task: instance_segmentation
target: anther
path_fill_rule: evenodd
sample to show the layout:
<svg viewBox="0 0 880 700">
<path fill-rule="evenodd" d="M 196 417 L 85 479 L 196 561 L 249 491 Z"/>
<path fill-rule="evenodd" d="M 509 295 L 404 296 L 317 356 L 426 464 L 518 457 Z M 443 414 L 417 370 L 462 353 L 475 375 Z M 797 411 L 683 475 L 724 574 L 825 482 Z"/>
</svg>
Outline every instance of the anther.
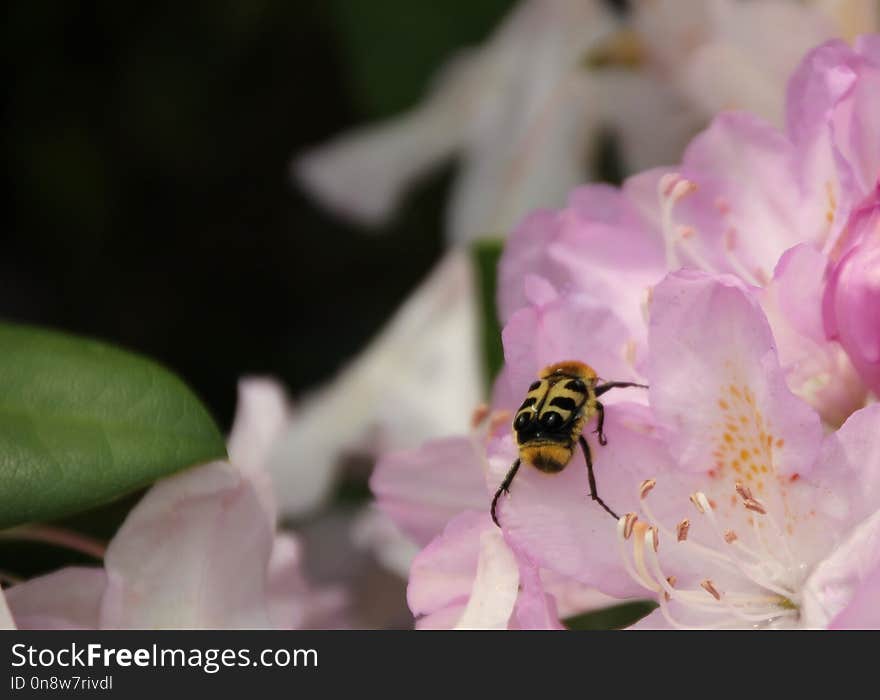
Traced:
<svg viewBox="0 0 880 700">
<path fill-rule="evenodd" d="M 701 587 L 705 590 L 717 600 L 721 601 L 721 594 L 710 579 L 705 579 L 700 583 Z"/>
<path fill-rule="evenodd" d="M 659 535 L 658 528 L 655 526 L 651 527 L 652 543 L 653 548 L 655 553 L 659 550 Z"/>
<path fill-rule="evenodd" d="M 656 480 L 652 479 L 648 479 L 641 482 L 639 489 L 639 494 L 641 499 L 644 499 L 653 488 L 656 484 Z"/>
<path fill-rule="evenodd" d="M 623 533 L 624 539 L 628 540 L 631 536 L 635 525 L 638 520 L 637 514 L 631 512 L 624 515 L 623 518 Z"/>
<path fill-rule="evenodd" d="M 758 501 L 752 498 L 749 498 L 744 501 L 744 505 L 746 509 L 756 512 L 760 514 L 766 514 L 766 510 L 762 504 Z"/>
<path fill-rule="evenodd" d="M 752 499 L 752 494 L 749 488 L 745 486 L 740 482 L 736 482 L 735 489 L 738 495 L 744 500 L 748 500 Z"/>
<path fill-rule="evenodd" d="M 676 530 L 677 537 L 677 541 L 681 542 L 687 540 L 690 524 L 689 519 L 686 518 L 678 523 Z"/>
<path fill-rule="evenodd" d="M 690 500 L 701 514 L 705 514 L 705 509 L 699 498 L 699 496 L 703 494 L 694 493 L 689 496 Z"/>
<path fill-rule="evenodd" d="M 738 538 L 737 534 L 732 530 L 729 529 L 724 532 L 724 539 L 726 543 L 731 544 L 737 540 Z"/>
<path fill-rule="evenodd" d="M 675 576 L 667 576 L 666 580 L 669 586 L 674 588 L 677 580 Z M 666 602 L 669 602 L 671 599 L 669 592 L 664 590 L 664 598 Z"/>
</svg>

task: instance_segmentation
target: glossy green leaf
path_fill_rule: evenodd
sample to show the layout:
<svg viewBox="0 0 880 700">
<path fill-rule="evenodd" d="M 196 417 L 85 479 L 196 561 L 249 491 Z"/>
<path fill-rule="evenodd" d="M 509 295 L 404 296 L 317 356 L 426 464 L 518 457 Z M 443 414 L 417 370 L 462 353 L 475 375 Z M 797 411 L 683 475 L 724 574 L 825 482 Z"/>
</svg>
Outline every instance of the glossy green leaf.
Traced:
<svg viewBox="0 0 880 700">
<path fill-rule="evenodd" d="M 0 527 L 59 517 L 105 503 L 185 467 L 226 456 L 224 438 L 204 406 L 179 378 L 152 361 L 99 342 L 36 328 L 0 323 Z"/>
<path fill-rule="evenodd" d="M 563 624 L 567 629 L 584 631 L 589 630 L 606 630 L 623 629 L 637 622 L 655 609 L 657 604 L 648 600 L 629 602 L 590 612 L 564 619 Z"/>
</svg>

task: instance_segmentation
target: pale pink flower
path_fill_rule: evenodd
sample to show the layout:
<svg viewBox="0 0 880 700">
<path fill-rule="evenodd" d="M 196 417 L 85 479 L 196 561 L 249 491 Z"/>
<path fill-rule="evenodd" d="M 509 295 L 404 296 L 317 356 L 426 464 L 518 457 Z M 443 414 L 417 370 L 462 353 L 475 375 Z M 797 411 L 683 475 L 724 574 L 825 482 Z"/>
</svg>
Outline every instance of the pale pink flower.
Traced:
<svg viewBox="0 0 880 700">
<path fill-rule="evenodd" d="M 760 297 L 780 342 L 781 357 L 791 389 L 812 404 L 834 426 L 865 402 L 866 389 L 839 342 L 827 338 L 821 323 L 824 268 L 853 210 L 873 189 L 880 171 L 880 101 L 868 96 L 878 94 L 875 38 L 863 37 L 853 50 L 841 42 L 831 42 L 809 53 L 792 77 L 787 96 L 787 130 L 783 133 L 745 112 L 721 114 L 686 150 L 681 165 L 675 169 L 650 171 L 629 179 L 620 190 L 596 184 L 575 190 L 564 210 L 536 212 L 527 217 L 511 237 L 500 266 L 499 308 L 505 322 L 525 303 L 530 275 L 542 276 L 561 292 L 579 291 L 611 312 L 627 331 L 614 362 L 627 361 L 630 373 L 639 372 L 646 339 L 644 314 L 651 287 L 667 272 L 687 266 L 713 273 L 732 273 L 751 285 L 764 288 Z M 806 245 L 799 252 L 784 253 L 799 245 Z"/>
<path fill-rule="evenodd" d="M 560 618 L 612 604 L 615 600 L 548 570 L 542 570 L 509 543 L 491 521 L 487 508 L 490 497 L 487 484 L 486 440 L 503 413 L 487 417 L 488 425 L 468 436 L 434 440 L 417 449 L 392 453 L 380 460 L 370 483 L 379 506 L 411 540 L 423 548 L 412 561 L 409 571 L 408 602 L 420 629 L 477 628 L 561 629 Z"/>
<path fill-rule="evenodd" d="M 591 70 L 586 59 L 590 51 L 619 25 L 606 3 L 599 0 L 521 0 L 484 44 L 455 56 L 435 80 L 425 100 L 407 112 L 388 121 L 354 130 L 296 159 L 294 170 L 299 181 L 328 208 L 373 226 L 387 221 L 407 188 L 422 175 L 451 157 L 459 156 L 459 172 L 448 207 L 449 240 L 458 244 L 483 237 L 503 236 L 530 208 L 559 204 L 567 191 L 591 176 L 587 153 L 594 137 L 608 122 L 624 134 L 623 148 L 631 167 L 645 168 L 673 158 L 698 124 L 662 81 L 648 79 L 630 70 Z M 645 114 L 651 114 L 651 129 L 645 129 Z"/>
<path fill-rule="evenodd" d="M 738 0 L 634 0 L 630 25 L 643 46 L 644 60 L 643 71 L 668 82 L 684 100 L 707 119 L 723 110 L 736 109 L 747 110 L 778 126 L 783 124 L 785 82 L 804 54 L 813 47 L 836 36 L 849 41 L 861 34 L 880 29 L 880 10 L 874 0 L 810 0 L 799 2 L 784 0 L 763 0 L 755 3 Z"/>
<path fill-rule="evenodd" d="M 92 629 L 193 628 L 297 628 L 324 624 L 341 605 L 340 591 L 311 589 L 302 575 L 300 546 L 294 534 L 276 533 L 274 496 L 262 465 L 286 413 L 282 391 L 270 381 L 243 381 L 236 423 L 229 441 L 230 463 L 216 462 L 184 471 L 155 484 L 129 514 L 107 548 L 103 567 L 69 567 L 9 588 L 7 595 L 13 616 L 20 628 L 88 628 Z"/>
<path fill-rule="evenodd" d="M 479 402 L 483 380 L 480 368 L 476 293 L 470 261 L 464 250 L 451 250 L 426 280 L 411 295 L 364 351 L 342 368 L 336 377 L 311 393 L 298 398 L 271 447 L 265 465 L 272 477 L 281 513 L 286 518 L 304 517 L 325 503 L 336 482 L 341 459 L 352 453 L 374 458 L 383 451 L 412 447 L 429 438 L 467 430 L 471 409 Z"/>
<path fill-rule="evenodd" d="M 593 449 L 598 486 L 603 499 L 621 513 L 631 513 L 617 523 L 588 499 L 585 471 L 574 461 L 560 474 L 546 475 L 529 468 L 521 470 L 500 507 L 500 518 L 509 546 L 537 566 L 616 596 L 654 596 L 661 607 L 642 626 L 656 626 L 658 620 L 674 627 L 826 627 L 845 610 L 880 560 L 880 444 L 875 430 L 880 411 L 875 405 L 852 414 L 839 431 L 824 437 L 818 415 L 787 388 L 769 324 L 753 291 L 734 278 L 681 270 L 655 287 L 650 307 L 646 375 L 650 383 L 650 407 L 627 403 L 608 406 L 606 424 L 608 446 Z M 591 360 L 586 327 L 550 330 L 567 352 L 552 359 Z M 516 454 L 511 436 L 505 434 L 490 445 L 491 485 L 499 483 Z M 538 347 L 533 338 L 505 333 L 506 352 Z M 580 354 L 570 352 L 580 342 Z"/>
</svg>

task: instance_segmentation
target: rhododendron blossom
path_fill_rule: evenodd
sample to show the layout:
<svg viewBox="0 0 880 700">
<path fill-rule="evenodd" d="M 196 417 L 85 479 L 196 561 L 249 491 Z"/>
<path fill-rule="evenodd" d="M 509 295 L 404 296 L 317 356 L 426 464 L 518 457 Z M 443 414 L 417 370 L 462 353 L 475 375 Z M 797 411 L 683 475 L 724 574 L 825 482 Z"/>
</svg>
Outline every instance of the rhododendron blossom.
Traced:
<svg viewBox="0 0 880 700">
<path fill-rule="evenodd" d="M 613 599 L 575 581 L 539 567 L 509 543 L 492 522 L 488 513 L 486 443 L 504 412 L 486 417 L 472 435 L 429 441 L 420 448 L 388 454 L 378 464 L 370 484 L 380 507 L 414 543 L 424 547 L 410 567 L 408 601 L 420 629 L 477 628 L 561 629 L 560 618 L 610 604 Z"/>
<path fill-rule="evenodd" d="M 875 528 L 880 524 L 880 441 L 874 428 L 880 415 L 875 405 L 853 414 L 840 430 L 825 438 L 816 412 L 787 390 L 768 323 L 752 292 L 734 277 L 683 271 L 654 287 L 649 334 L 650 407 L 625 403 L 609 406 L 606 424 L 608 446 L 594 450 L 595 473 L 604 499 L 625 515 L 616 523 L 587 499 L 584 470 L 569 468 L 550 478 L 531 469 L 520 475 L 501 509 L 501 522 L 509 541 L 537 564 L 619 597 L 654 593 L 661 609 L 654 616 L 675 627 L 782 626 L 827 626 L 846 606 L 871 562 L 880 562 Z M 510 437 L 506 435 L 489 448 L 494 483 L 499 482 L 515 451 Z"/>
<path fill-rule="evenodd" d="M 640 627 L 851 627 L 876 598 L 880 512 L 880 409 L 868 402 L 877 377 L 877 189 L 880 178 L 880 57 L 878 37 L 861 37 L 852 47 L 833 41 L 809 53 L 792 76 L 786 96 L 786 129 L 781 132 L 747 113 L 723 113 L 690 144 L 679 166 L 635 175 L 620 189 L 595 184 L 575 191 L 565 209 L 528 215 L 510 239 L 500 265 L 498 294 L 506 364 L 493 396 L 494 421 L 467 454 L 445 454 L 435 446 L 384 461 L 372 482 L 381 506 L 425 545 L 410 571 L 410 606 L 425 626 L 519 626 L 518 610 L 541 599 L 545 626 L 555 626 L 553 577 L 619 598 L 651 596 L 660 606 Z M 572 359 L 590 364 L 604 380 L 645 381 L 650 391 L 614 391 L 607 394 L 606 445 L 593 447 L 598 493 L 621 517 L 617 522 L 589 499 L 585 466 L 577 457 L 559 474 L 547 475 L 525 465 L 499 504 L 500 532 L 492 530 L 485 515 L 490 499 L 518 453 L 509 425 L 510 414 L 542 366 Z M 458 463 L 478 464 L 469 471 L 486 473 L 480 510 L 453 517 L 440 489 L 440 503 L 395 500 L 394 494 L 428 462 L 435 478 L 451 479 Z"/>
<path fill-rule="evenodd" d="M 579 291 L 606 306 L 629 333 L 619 353 L 639 373 L 646 336 L 644 315 L 651 288 L 667 272 L 687 266 L 713 273 L 730 273 L 763 290 L 759 295 L 780 342 L 781 358 L 791 389 L 814 406 L 830 425 L 837 425 L 864 403 L 867 389 L 846 352 L 854 344 L 824 330 L 821 317 L 824 276 L 850 219 L 873 193 L 880 171 L 880 65 L 876 37 L 861 37 L 854 48 L 833 41 L 809 53 L 790 80 L 787 96 L 787 127 L 783 133 L 747 113 L 723 113 L 689 145 L 679 168 L 648 171 L 629 179 L 621 190 L 593 185 L 576 190 L 563 211 L 532 213 L 511 236 L 500 267 L 499 307 L 505 321 L 524 303 L 530 273 L 542 276 L 562 292 Z"/>
</svg>

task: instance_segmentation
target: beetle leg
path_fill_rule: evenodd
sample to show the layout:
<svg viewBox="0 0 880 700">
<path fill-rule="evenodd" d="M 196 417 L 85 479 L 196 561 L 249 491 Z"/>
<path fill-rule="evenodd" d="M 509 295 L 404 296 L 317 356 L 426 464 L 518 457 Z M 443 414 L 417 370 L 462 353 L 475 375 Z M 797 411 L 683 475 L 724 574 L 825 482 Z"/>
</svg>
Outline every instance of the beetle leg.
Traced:
<svg viewBox="0 0 880 700">
<path fill-rule="evenodd" d="M 598 440 L 600 445 L 603 446 L 607 445 L 607 439 L 604 433 L 603 426 L 604 428 L 604 420 L 605 416 L 604 407 L 600 402 L 596 402 L 596 409 L 598 414 L 597 425 L 596 429 L 593 432 L 598 434 Z"/>
<path fill-rule="evenodd" d="M 521 460 L 517 458 L 512 465 L 493 498 L 491 506 L 491 517 L 496 526 L 500 527 L 500 524 L 497 519 L 496 514 L 496 509 L 497 503 L 502 493 L 509 493 L 509 487 L 521 464 Z"/>
<path fill-rule="evenodd" d="M 579 442 L 584 453 L 588 473 L 588 477 L 590 488 L 590 494 L 591 498 L 600 504 L 615 520 L 619 520 L 617 514 L 606 505 L 602 499 L 598 496 L 596 482 L 594 474 L 590 450 L 589 446 L 583 436 L 579 436 Z"/>
</svg>

